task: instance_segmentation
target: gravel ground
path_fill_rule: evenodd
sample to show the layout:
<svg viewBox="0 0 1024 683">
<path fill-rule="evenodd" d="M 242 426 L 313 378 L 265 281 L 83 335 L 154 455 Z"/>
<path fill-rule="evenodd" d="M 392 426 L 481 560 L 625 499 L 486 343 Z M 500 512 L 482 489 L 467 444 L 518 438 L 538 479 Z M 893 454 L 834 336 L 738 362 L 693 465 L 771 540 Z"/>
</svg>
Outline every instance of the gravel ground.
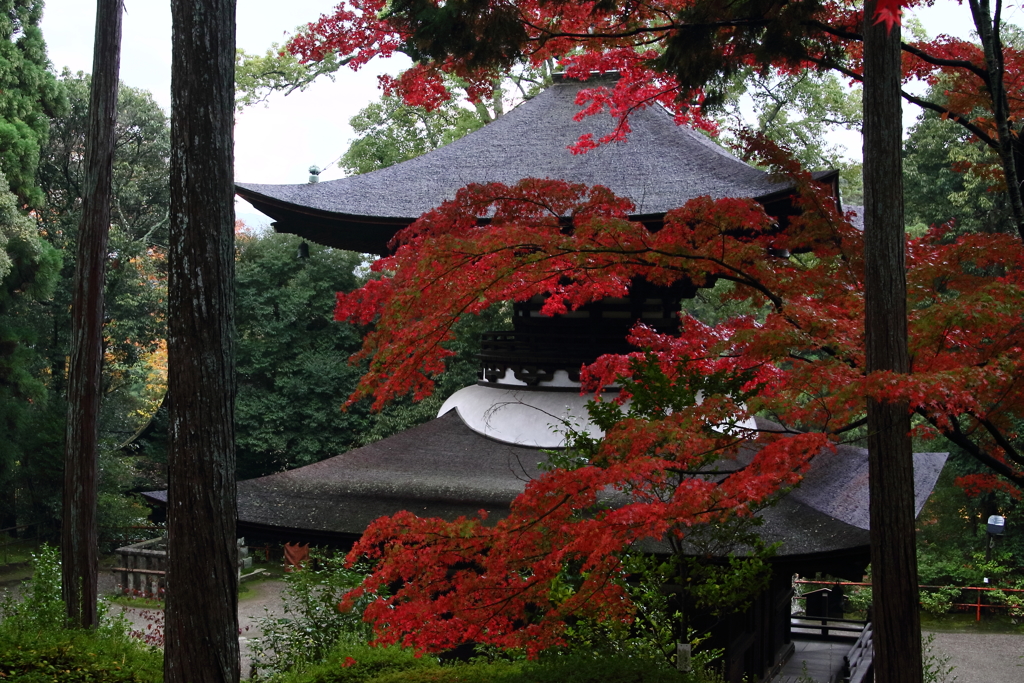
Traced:
<svg viewBox="0 0 1024 683">
<path fill-rule="evenodd" d="M 948 632 L 933 632 L 932 654 L 940 657 L 949 657 L 949 663 L 955 667 L 952 673 L 957 683 L 1018 683 L 1024 680 L 1024 636 L 1013 634 Z M 938 683 L 944 683 L 941 679 Z"/>
<path fill-rule="evenodd" d="M 264 580 L 246 584 L 249 589 L 239 600 L 239 612 L 240 646 L 242 658 L 241 670 L 243 677 L 248 677 L 251 666 L 248 647 L 248 641 L 261 635 L 256 620 L 262 616 L 282 614 L 282 600 L 281 595 L 285 582 L 277 580 Z M 122 612 L 135 629 L 146 632 L 150 624 L 162 624 L 162 610 L 129 607 L 115 604 L 110 608 Z M 109 572 L 105 574 L 101 571 L 99 589 L 101 595 L 112 595 L 116 589 L 114 575 Z"/>
</svg>

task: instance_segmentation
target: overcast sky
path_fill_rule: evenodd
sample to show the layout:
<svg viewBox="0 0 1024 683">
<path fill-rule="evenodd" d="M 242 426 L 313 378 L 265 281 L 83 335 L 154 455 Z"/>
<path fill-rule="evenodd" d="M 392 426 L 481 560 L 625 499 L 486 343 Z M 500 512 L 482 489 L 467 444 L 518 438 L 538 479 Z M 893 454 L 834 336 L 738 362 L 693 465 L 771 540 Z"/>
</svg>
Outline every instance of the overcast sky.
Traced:
<svg viewBox="0 0 1024 683">
<path fill-rule="evenodd" d="M 268 106 L 258 105 L 236 116 L 235 170 L 238 181 L 269 183 L 305 183 L 310 165 L 317 165 L 325 169 L 320 178 L 327 180 L 342 176 L 340 169 L 327 166 L 345 152 L 353 135 L 347 121 L 369 102 L 378 98 L 377 75 L 386 71 L 395 75 L 409 64 L 403 57 L 385 63 L 375 62 L 356 73 L 342 68 L 334 82 L 325 80 L 298 94 L 271 96 Z M 170 0 L 124 0 L 125 9 L 120 80 L 128 85 L 149 90 L 167 111 L 170 105 Z M 337 0 L 237 0 L 237 44 L 250 53 L 264 53 L 273 42 L 280 42 L 297 26 L 314 20 L 337 4 Z M 73 71 L 91 71 L 95 3 L 90 0 L 47 0 L 42 27 L 51 62 L 58 71 L 67 66 Z M 962 34 L 971 25 L 969 11 L 950 0 L 938 0 L 937 6 L 927 10 L 923 18 L 930 33 Z M 238 206 L 239 217 L 251 224 L 261 222 L 254 210 L 245 203 Z M 1013 6 L 1009 21 L 1020 20 L 1021 9 Z"/>
</svg>

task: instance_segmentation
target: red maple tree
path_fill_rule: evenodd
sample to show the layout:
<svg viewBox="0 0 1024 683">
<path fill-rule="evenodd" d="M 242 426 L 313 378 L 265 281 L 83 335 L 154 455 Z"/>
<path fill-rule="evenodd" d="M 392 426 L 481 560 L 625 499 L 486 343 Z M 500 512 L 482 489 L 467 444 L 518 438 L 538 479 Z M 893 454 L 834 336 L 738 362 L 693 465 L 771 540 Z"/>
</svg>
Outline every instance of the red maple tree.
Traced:
<svg viewBox="0 0 1024 683">
<path fill-rule="evenodd" d="M 546 295 L 545 313 L 556 314 L 608 296 L 622 296 L 634 277 L 665 286 L 682 280 L 704 283 L 717 279 L 735 282 L 731 297 L 769 311 L 764 321 L 744 315 L 712 327 L 686 316 L 678 336 L 660 334 L 640 324 L 630 340 L 642 349 L 632 359 L 653 357 L 668 381 L 692 384 L 696 376 L 742 377 L 743 402 L 725 391 L 651 420 L 626 419 L 613 426 L 589 465 L 572 471 L 556 470 L 529 484 L 508 517 L 489 527 L 479 518 L 445 522 L 404 513 L 375 522 L 352 552 L 383 560 L 364 591 L 401 581 L 402 588 L 366 611 L 379 624 L 381 640 L 435 650 L 471 640 L 539 649 L 558 642 L 568 613 L 628 620 L 631 608 L 616 580 L 621 552 L 645 539 L 682 538 L 691 525 L 745 514 L 779 490 L 796 482 L 809 457 L 864 421 L 865 398 L 908 401 L 923 435 L 940 433 L 969 449 L 1018 486 L 1024 484 L 1024 461 L 1012 445 L 1016 420 L 1024 408 L 1021 307 L 1024 302 L 1024 245 L 1008 235 L 967 235 L 951 239 L 943 226 L 907 243 L 912 375 L 865 372 L 862 235 L 836 208 L 828 191 L 761 139 L 751 145 L 797 183 L 801 213 L 783 229 L 753 200 L 697 198 L 668 214 L 657 233 L 628 218 L 633 206 L 606 190 L 547 180 L 525 180 L 516 185 L 472 185 L 398 235 L 394 254 L 375 263 L 374 270 L 393 274 L 350 294 L 338 294 L 338 318 L 373 324 L 362 349 L 371 365 L 354 398 L 372 394 L 379 403 L 408 392 L 429 394 L 459 315 L 479 312 L 494 302 Z M 672 474 L 697 471 L 712 459 L 734 457 L 739 441 L 734 421 L 759 411 L 792 428 L 789 434 L 740 433 L 763 445 L 754 462 L 720 482 Z M 634 373 L 631 357 L 605 356 L 583 373 L 592 390 Z M 583 567 L 586 579 L 577 592 L 560 602 L 548 591 L 556 574 L 570 562 Z M 602 489 L 630 492 L 624 504 L 590 515 Z"/>
<path fill-rule="evenodd" d="M 732 280 L 735 298 L 770 307 L 766 321 L 740 317 L 713 328 L 685 318 L 678 338 L 636 327 L 632 339 L 655 355 L 665 376 L 688 382 L 694 366 L 745 377 L 758 389 L 742 403 L 717 393 L 673 418 L 615 424 L 595 461 L 570 476 L 557 470 L 530 485 L 507 519 L 490 528 L 476 519 L 447 523 L 404 516 L 376 522 L 356 550 L 384 560 L 367 588 L 402 579 L 406 587 L 369 610 L 389 639 L 436 649 L 469 638 L 505 645 L 557 642 L 569 609 L 628 619 L 629 606 L 616 589 L 617 553 L 639 540 L 685 534 L 687 523 L 743 514 L 797 476 L 805 460 L 824 444 L 865 423 L 864 402 L 910 406 L 922 432 L 941 433 L 1015 486 L 1024 486 L 1024 457 L 1015 444 L 1020 403 L 1020 240 L 998 235 L 955 237 L 941 226 L 907 246 L 911 373 L 865 372 L 862 237 L 804 174 L 763 143 L 756 146 L 797 183 L 803 214 L 780 230 L 754 201 L 696 199 L 666 216 L 665 227 L 655 233 L 628 219 L 630 204 L 604 190 L 548 181 L 468 187 L 399 236 L 394 255 L 376 266 L 395 274 L 339 301 L 338 316 L 376 324 L 363 347 L 372 367 L 356 395 L 375 394 L 378 403 L 411 390 L 418 397 L 430 391 L 455 319 L 497 301 L 547 295 L 546 312 L 557 313 L 606 296 L 621 296 L 635 276 L 659 284 Z M 580 117 L 608 110 L 621 123 L 604 139 L 580 138 L 575 152 L 628 136 L 630 111 L 655 104 L 666 106 L 680 122 L 712 129 L 701 108 L 722 96 L 720 85 L 740 68 L 780 69 L 830 68 L 861 80 L 863 11 L 839 0 L 721 3 L 710 0 L 579 2 L 530 0 L 486 3 L 353 0 L 312 25 L 289 44 L 306 61 L 339 51 L 355 67 L 400 49 L 417 63 L 401 77 L 383 82 L 411 103 L 432 107 L 447 96 L 441 74 L 453 73 L 469 85 L 470 97 L 487 92 L 502 69 L 518 61 L 560 60 L 570 77 L 615 70 L 621 75 L 613 88 L 595 87 L 580 94 Z M 949 38 L 903 46 L 905 78 L 945 79 L 960 88 L 936 103 L 905 93 L 906 98 L 963 124 L 997 153 L 992 179 L 1008 193 L 1023 236 L 1024 219 L 1017 179 L 1016 92 L 1012 66 L 1019 56 L 1000 41 L 1000 11 L 979 0 L 969 0 L 981 38 L 981 49 Z M 712 429 L 733 416 L 768 410 L 799 436 L 759 435 L 762 445 L 756 462 L 714 485 L 693 476 L 666 486 L 665 472 L 693 471 L 691 442 L 722 458 L 734 448 Z M 575 597 L 558 603 L 548 589 L 554 571 L 568 562 L 584 565 L 587 581 Z M 626 359 L 606 358 L 588 370 L 595 386 L 633 371 Z M 598 491 L 608 486 L 630 492 L 630 502 L 590 515 Z M 891 30 L 907 2 L 874 2 L 874 18 Z"/>
</svg>

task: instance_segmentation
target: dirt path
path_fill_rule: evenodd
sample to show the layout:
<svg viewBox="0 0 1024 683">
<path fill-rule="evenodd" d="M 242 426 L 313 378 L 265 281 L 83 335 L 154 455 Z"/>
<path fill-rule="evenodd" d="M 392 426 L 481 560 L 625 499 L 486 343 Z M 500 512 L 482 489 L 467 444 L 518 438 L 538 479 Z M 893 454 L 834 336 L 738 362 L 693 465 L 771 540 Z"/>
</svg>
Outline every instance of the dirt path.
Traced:
<svg viewBox="0 0 1024 683">
<path fill-rule="evenodd" d="M 286 584 L 279 580 L 263 580 L 246 585 L 249 590 L 239 599 L 239 639 L 242 662 L 241 670 L 243 677 L 249 677 L 251 666 L 249 644 L 251 640 L 260 636 L 257 620 L 264 616 L 282 616 L 282 592 Z M 136 630 L 146 634 L 163 627 L 163 614 L 161 609 L 114 604 L 110 606 L 113 613 L 120 611 Z M 111 595 L 115 588 L 113 578 L 106 580 L 101 575 L 100 586 L 101 595 Z"/>
</svg>

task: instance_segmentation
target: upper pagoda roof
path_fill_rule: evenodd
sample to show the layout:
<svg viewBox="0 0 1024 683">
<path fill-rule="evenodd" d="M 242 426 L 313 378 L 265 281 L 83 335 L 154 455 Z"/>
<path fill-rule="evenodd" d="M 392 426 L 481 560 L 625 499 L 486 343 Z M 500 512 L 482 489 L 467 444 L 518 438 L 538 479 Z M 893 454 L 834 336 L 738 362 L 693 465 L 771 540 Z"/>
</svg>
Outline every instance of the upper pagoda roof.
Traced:
<svg viewBox="0 0 1024 683">
<path fill-rule="evenodd" d="M 607 187 L 635 203 L 638 217 L 657 217 L 695 197 L 747 197 L 765 201 L 790 194 L 790 184 L 774 181 L 768 174 L 737 159 L 701 133 L 675 123 L 671 115 L 658 105 L 633 112 L 628 119 L 632 129 L 625 143 L 608 143 L 583 154 L 573 154 L 568 147 L 588 132 L 596 138 L 611 132 L 618 121 L 607 115 L 590 116 L 576 122 L 572 117 L 581 110 L 575 99 L 581 89 L 598 85 L 612 77 L 604 76 L 585 82 L 559 79 L 549 88 L 477 131 L 415 159 L 373 172 L 332 181 L 290 185 L 236 184 L 237 193 L 276 221 L 274 228 L 330 246 L 373 253 L 385 253 L 393 233 L 455 195 L 456 191 L 470 183 L 500 182 L 511 185 L 527 177 L 547 178 Z"/>
</svg>

